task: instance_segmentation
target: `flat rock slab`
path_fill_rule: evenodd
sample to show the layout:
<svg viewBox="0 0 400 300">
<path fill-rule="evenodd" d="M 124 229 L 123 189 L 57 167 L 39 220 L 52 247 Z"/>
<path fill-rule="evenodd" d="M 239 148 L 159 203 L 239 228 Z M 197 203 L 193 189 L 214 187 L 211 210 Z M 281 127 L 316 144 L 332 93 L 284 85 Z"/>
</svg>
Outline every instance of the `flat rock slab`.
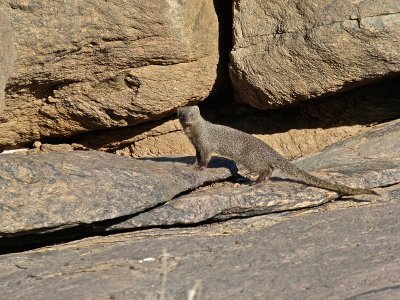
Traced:
<svg viewBox="0 0 400 300">
<path fill-rule="evenodd" d="M 172 200 L 165 204 L 150 211 L 141 214 L 120 223 L 110 226 L 107 230 L 173 225 L 201 223 L 210 220 L 224 220 L 236 217 L 246 217 L 269 213 L 273 213 L 317 206 L 337 198 L 337 194 L 319 189 L 305 186 L 302 184 L 285 181 L 280 182 L 273 180 L 268 187 L 260 187 L 248 186 L 237 188 L 230 186 L 222 186 L 194 192 L 190 194 Z"/>
<path fill-rule="evenodd" d="M 102 152 L 90 151 L 75 151 L 77 152 L 54 153 L 39 155 L 32 155 L 10 154 L 0 155 L 0 235 L 5 236 L 25 232 L 43 232 L 61 227 L 69 227 L 77 224 L 88 223 L 116 218 L 141 212 L 165 202 L 182 193 L 200 186 L 206 182 L 227 179 L 234 171 L 234 165 L 223 161 L 225 167 L 221 167 L 221 161 L 215 160 L 211 168 L 205 172 L 198 172 L 188 165 L 190 161 L 180 158 L 168 158 L 168 162 L 161 159 L 157 161 L 149 160 L 130 159 Z"/>
<path fill-rule="evenodd" d="M 188 299 L 188 294 L 195 293 L 197 299 L 398 299 L 400 295 L 400 204 L 395 202 L 298 215 L 273 224 L 260 226 L 260 219 L 270 218 L 266 216 L 246 220 L 248 226 L 232 233 L 233 225 L 221 224 L 222 228 L 215 230 L 217 226 L 209 226 L 193 229 L 167 230 L 150 230 L 142 232 L 143 236 L 131 233 L 92 238 L 64 245 L 60 245 L 29 252 L 0 256 L 0 289 L 3 299 L 160 299 L 162 294 L 166 299 Z M 245 220 L 235 220 L 239 224 Z"/>
</svg>

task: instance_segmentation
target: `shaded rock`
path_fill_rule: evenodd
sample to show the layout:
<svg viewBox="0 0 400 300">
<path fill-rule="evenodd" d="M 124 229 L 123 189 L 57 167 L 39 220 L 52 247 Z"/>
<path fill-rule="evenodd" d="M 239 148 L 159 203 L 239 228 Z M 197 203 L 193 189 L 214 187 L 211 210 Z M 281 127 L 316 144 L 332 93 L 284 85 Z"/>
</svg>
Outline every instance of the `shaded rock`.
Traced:
<svg viewBox="0 0 400 300">
<path fill-rule="evenodd" d="M 290 180 L 274 179 L 276 175 L 283 179 L 287 176 L 277 173 L 269 184 L 236 188 L 232 186 L 217 186 L 178 197 L 161 206 L 110 227 L 109 230 L 117 229 L 182 224 L 193 224 L 216 219 L 216 220 L 278 212 L 317 206 L 337 198 L 337 194 L 321 189 L 312 187 L 299 183 L 295 183 Z M 356 187 L 371 188 L 396 184 L 400 182 L 400 120 L 380 126 L 371 131 L 331 146 L 320 153 L 302 159 L 296 162 L 301 168 L 311 171 L 318 171 L 315 175 L 322 178 L 349 186 Z M 356 197 L 363 200 L 376 199 L 376 196 L 361 195 Z"/>
<path fill-rule="evenodd" d="M 10 72 L 12 68 L 15 57 L 15 52 L 14 43 L 12 37 L 12 29 L 9 18 L 7 16 L 0 7 L 0 35 L 1 39 L 0 46 L 0 113 L 2 113 L 4 109 L 4 95 L 5 95 L 4 91 L 8 78 Z"/>
<path fill-rule="evenodd" d="M 170 155 L 193 154 L 190 143 L 184 134 L 181 125 L 177 119 L 168 119 L 155 122 L 142 124 L 133 128 L 124 128 L 112 130 L 108 132 L 100 132 L 88 134 L 73 139 L 73 141 L 87 148 L 96 149 L 106 151 L 114 151 L 119 154 L 122 154 L 126 156 L 139 157 Z"/>
<path fill-rule="evenodd" d="M 296 106 L 273 110 L 259 110 L 237 103 L 220 103 L 210 100 L 200 106 L 203 117 L 213 122 L 238 129 L 254 135 L 267 143 L 284 156 L 290 159 L 301 157 L 320 151 L 327 146 L 364 131 L 371 130 L 378 123 L 400 118 L 400 77 L 386 80 L 344 93 L 327 97 L 318 101 L 309 101 Z M 139 157 L 169 155 L 194 155 L 194 149 L 185 135 L 177 119 L 167 119 L 143 124 L 128 128 L 121 128 L 103 132 L 94 132 L 72 138 L 70 142 L 78 143 L 88 148 L 115 152 L 126 156 Z"/>
<path fill-rule="evenodd" d="M 300 215 L 271 222 L 270 217 L 266 216 L 211 226 L 190 229 L 168 230 L 149 230 L 138 233 L 123 234 L 106 237 L 98 237 L 23 253 L 4 255 L 0 257 L 0 289 L 5 299 L 80 299 L 84 298 L 107 299 L 159 299 L 162 294 L 167 299 L 187 299 L 188 293 L 196 293 L 196 299 L 262 299 L 266 298 L 277 299 L 397 299 L 400 295 L 400 231 L 400 206 L 395 202 Z"/>
<path fill-rule="evenodd" d="M 103 220 L 107 220 L 138 213 L 151 208 L 169 200 L 183 192 L 193 189 L 209 181 L 217 181 L 229 177 L 234 171 L 234 165 L 230 166 L 232 172 L 227 168 L 226 159 L 222 168 L 221 161 L 215 160 L 213 167 L 206 172 L 197 172 L 191 167 L 187 165 L 188 160 L 177 158 L 170 158 L 166 161 L 161 159 L 158 161 L 129 159 L 114 155 L 101 152 L 81 151 L 76 152 L 54 153 L 38 155 L 34 154 L 29 155 L 9 154 L 0 155 L 0 235 L 5 236 L 17 233 L 29 232 L 45 232 L 60 228 L 70 227 L 79 224 L 85 224 Z"/>
<path fill-rule="evenodd" d="M 400 3 L 396 0 L 387 0 L 376 3 L 367 0 L 354 2 L 345 0 L 335 1 L 308 1 L 296 2 L 235 0 L 233 21 L 234 35 L 234 45 L 231 54 L 230 73 L 237 100 L 249 104 L 254 107 L 265 109 L 274 108 L 356 87 L 386 76 L 400 74 L 400 56 L 398 50 L 400 27 Z"/>
<path fill-rule="evenodd" d="M 14 29 L 15 43 L 18 49 L 16 64 L 8 84 L 6 98 L 7 108 L 0 124 L 0 148 L 13 147 L 26 144 L 43 137 L 66 137 L 83 132 L 107 128 L 123 127 L 161 118 L 176 108 L 189 102 L 199 102 L 211 93 L 216 82 L 218 58 L 218 22 L 212 1 L 201 0 L 191 1 L 163 1 L 159 2 L 139 1 L 90 1 L 67 3 L 61 0 L 29 1 L 14 1 L 2 1 L 1 7 L 10 17 Z"/>
</svg>

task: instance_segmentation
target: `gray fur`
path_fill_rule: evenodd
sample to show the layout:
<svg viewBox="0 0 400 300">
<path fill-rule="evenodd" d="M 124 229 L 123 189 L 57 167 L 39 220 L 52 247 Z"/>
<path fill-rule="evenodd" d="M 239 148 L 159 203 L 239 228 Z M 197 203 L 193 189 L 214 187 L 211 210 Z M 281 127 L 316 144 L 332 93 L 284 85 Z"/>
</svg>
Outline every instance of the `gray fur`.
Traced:
<svg viewBox="0 0 400 300">
<path fill-rule="evenodd" d="M 248 134 L 226 126 L 213 124 L 203 119 L 197 106 L 188 106 L 178 109 L 178 116 L 185 133 L 193 144 L 196 150 L 197 168 L 202 169 L 206 168 L 213 154 L 215 154 L 232 159 L 238 163 L 243 165 L 250 171 L 258 174 L 257 183 L 268 180 L 275 168 L 279 169 L 286 174 L 306 183 L 306 184 L 337 192 L 340 195 L 378 194 L 373 190 L 353 188 L 338 184 L 329 182 L 314 176 L 292 164 L 264 142 Z"/>
</svg>

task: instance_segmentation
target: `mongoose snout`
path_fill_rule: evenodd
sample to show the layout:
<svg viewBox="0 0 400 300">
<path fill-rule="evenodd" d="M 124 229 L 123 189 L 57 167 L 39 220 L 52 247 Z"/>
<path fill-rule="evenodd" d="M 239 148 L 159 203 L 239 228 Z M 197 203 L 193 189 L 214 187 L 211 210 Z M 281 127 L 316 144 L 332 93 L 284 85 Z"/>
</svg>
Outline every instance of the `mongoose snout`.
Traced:
<svg viewBox="0 0 400 300">
<path fill-rule="evenodd" d="M 200 115 L 200 111 L 198 107 L 196 106 L 189 106 L 185 107 L 179 108 L 177 110 L 177 115 L 182 125 L 182 123 L 183 123 L 188 125 L 193 123 L 197 120 Z"/>
</svg>

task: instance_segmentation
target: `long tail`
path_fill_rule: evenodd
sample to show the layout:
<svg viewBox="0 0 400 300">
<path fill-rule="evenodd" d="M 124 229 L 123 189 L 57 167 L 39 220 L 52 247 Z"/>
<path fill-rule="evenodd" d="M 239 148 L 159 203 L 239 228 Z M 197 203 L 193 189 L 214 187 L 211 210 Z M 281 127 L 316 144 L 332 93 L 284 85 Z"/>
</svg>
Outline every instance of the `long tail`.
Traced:
<svg viewBox="0 0 400 300">
<path fill-rule="evenodd" d="M 304 182 L 309 185 L 336 192 L 342 196 L 346 196 L 364 194 L 370 194 L 379 195 L 378 193 L 372 190 L 366 189 L 357 188 L 353 188 L 343 185 L 335 183 L 332 183 L 323 179 L 318 178 L 303 170 L 299 168 L 293 164 L 289 162 L 285 162 L 278 168 L 283 172 L 291 176 Z"/>
</svg>

